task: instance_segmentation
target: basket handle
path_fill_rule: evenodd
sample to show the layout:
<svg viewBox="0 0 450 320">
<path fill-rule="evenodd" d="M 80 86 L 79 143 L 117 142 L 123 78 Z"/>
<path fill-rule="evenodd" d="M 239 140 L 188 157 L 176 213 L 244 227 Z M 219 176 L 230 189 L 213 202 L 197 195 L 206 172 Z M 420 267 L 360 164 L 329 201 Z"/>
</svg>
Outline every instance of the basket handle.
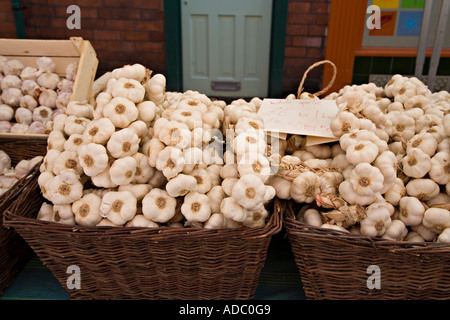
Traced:
<svg viewBox="0 0 450 320">
<path fill-rule="evenodd" d="M 337 69 L 334 63 L 328 60 L 324 60 L 317 62 L 310 66 L 306 71 L 303 76 L 298 88 L 297 95 L 297 99 L 300 99 L 301 92 L 303 88 L 303 85 L 306 79 L 307 74 L 313 69 L 323 64 L 329 64 L 332 66 L 333 70 L 333 74 L 331 79 L 327 86 L 320 91 L 314 94 L 313 95 L 317 97 L 328 91 L 331 87 L 336 79 Z"/>
</svg>

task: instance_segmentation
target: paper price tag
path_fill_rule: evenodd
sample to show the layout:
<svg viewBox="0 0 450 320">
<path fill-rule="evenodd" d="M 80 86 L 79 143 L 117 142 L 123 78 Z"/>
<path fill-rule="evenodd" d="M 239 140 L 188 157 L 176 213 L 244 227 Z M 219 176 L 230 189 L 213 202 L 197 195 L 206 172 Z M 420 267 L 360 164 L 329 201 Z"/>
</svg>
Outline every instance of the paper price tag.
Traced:
<svg viewBox="0 0 450 320">
<path fill-rule="evenodd" d="M 258 111 L 264 122 L 264 127 L 267 132 L 278 132 L 282 133 L 304 135 L 308 136 L 307 141 L 307 145 L 319 144 L 339 140 L 333 134 L 330 127 L 331 121 L 336 117 L 338 110 L 335 100 L 320 100 L 298 99 L 264 99 Z"/>
</svg>

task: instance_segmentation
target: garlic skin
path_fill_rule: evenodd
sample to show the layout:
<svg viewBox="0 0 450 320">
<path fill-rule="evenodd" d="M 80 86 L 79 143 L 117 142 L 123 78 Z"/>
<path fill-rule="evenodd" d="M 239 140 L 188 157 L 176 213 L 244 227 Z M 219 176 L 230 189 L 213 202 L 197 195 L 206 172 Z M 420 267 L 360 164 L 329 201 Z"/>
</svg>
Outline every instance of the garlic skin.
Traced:
<svg viewBox="0 0 450 320">
<path fill-rule="evenodd" d="M 111 91 L 112 98 L 120 97 L 125 98 L 135 103 L 139 103 L 143 101 L 145 94 L 145 89 L 140 82 L 134 79 L 123 78 L 119 78 L 114 84 Z"/>
<path fill-rule="evenodd" d="M 408 195 L 416 198 L 422 201 L 428 201 L 437 196 L 440 192 L 440 188 L 438 184 L 431 179 L 423 178 L 415 179 L 409 181 L 406 185 L 406 191 Z"/>
<path fill-rule="evenodd" d="M 78 152 L 79 162 L 82 167 L 84 172 L 87 176 L 92 177 L 97 175 L 105 171 L 108 166 L 109 162 L 109 158 L 105 147 L 101 145 L 93 143 L 89 143 L 79 146 Z"/>
<path fill-rule="evenodd" d="M 402 169 L 405 174 L 410 177 L 417 178 L 421 178 L 425 176 L 431 168 L 431 161 L 430 156 L 418 148 L 412 148 L 407 151 L 406 155 L 401 162 L 403 167 Z"/>
<path fill-rule="evenodd" d="M 373 237 L 382 236 L 392 223 L 391 216 L 389 210 L 385 207 L 374 204 L 368 206 L 366 210 L 367 217 L 361 220 L 360 224 L 361 226 L 361 234 L 366 236 Z"/>
<path fill-rule="evenodd" d="M 25 95 L 21 97 L 19 101 L 19 106 L 22 108 L 29 109 L 27 110 L 34 111 L 34 109 L 38 107 L 38 102 L 33 96 L 29 95 Z"/>
<path fill-rule="evenodd" d="M 354 191 L 358 194 L 362 196 L 371 196 L 381 191 L 383 187 L 384 177 L 381 173 L 379 169 L 367 163 L 360 163 L 353 169 L 349 180 L 352 186 Z"/>
<path fill-rule="evenodd" d="M 184 196 L 195 189 L 197 185 L 197 180 L 195 177 L 188 175 L 183 174 L 179 174 L 174 178 L 170 180 L 169 181 L 166 185 L 166 189 L 168 193 L 171 197 L 179 197 Z"/>
<path fill-rule="evenodd" d="M 8 121 L 0 121 L 0 133 L 7 133 L 11 132 L 12 124 Z"/>
<path fill-rule="evenodd" d="M 38 121 L 44 123 L 51 121 L 52 117 L 53 111 L 52 109 L 46 106 L 42 106 L 42 105 L 33 110 L 33 121 Z"/>
<path fill-rule="evenodd" d="M 87 103 L 83 103 L 78 101 L 70 101 L 67 105 L 65 112 L 68 116 L 74 116 L 78 118 L 94 119 L 93 118 L 94 107 L 91 105 Z"/>
<path fill-rule="evenodd" d="M 176 147 L 176 148 L 183 149 L 189 146 L 191 141 L 191 132 L 186 124 L 175 121 L 169 121 L 159 132 L 158 138 L 167 146 Z"/>
<path fill-rule="evenodd" d="M 20 99 L 23 95 L 21 89 L 20 89 L 12 87 L 4 90 L 1 94 L 1 99 L 3 103 L 8 105 L 12 107 L 18 107 L 20 103 Z"/>
<path fill-rule="evenodd" d="M 313 172 L 307 171 L 308 172 L 303 172 L 298 175 L 292 182 L 290 193 L 290 196 L 296 201 L 302 203 L 310 203 L 314 201 L 316 196 L 320 193 L 319 176 Z"/>
<path fill-rule="evenodd" d="M 114 125 L 109 118 L 102 118 L 95 120 L 91 121 L 86 127 L 82 135 L 86 142 L 90 142 L 98 144 L 105 145 L 111 137 L 116 130 Z"/>
<path fill-rule="evenodd" d="M 139 148 L 139 144 L 140 140 L 139 138 L 133 130 L 128 128 L 126 128 L 113 132 L 110 137 L 107 143 L 106 147 L 111 156 L 117 159 L 126 157 L 131 156 L 137 152 Z"/>
<path fill-rule="evenodd" d="M 444 185 L 448 184 L 450 181 L 450 153 L 441 151 L 434 155 L 431 159 L 431 163 L 430 170 L 427 172 L 432 180 L 439 184 Z"/>
<path fill-rule="evenodd" d="M 439 208 L 430 208 L 425 211 L 422 222 L 423 226 L 429 229 L 433 232 L 437 234 L 442 233 L 445 229 L 450 227 L 450 211 L 445 209 Z"/>
<path fill-rule="evenodd" d="M 181 212 L 185 218 L 189 221 L 198 222 L 204 222 L 208 220 L 211 215 L 211 209 L 209 203 L 209 199 L 207 195 L 194 192 L 190 192 L 184 197 L 184 201 L 181 207 Z"/>
<path fill-rule="evenodd" d="M 117 225 L 125 225 L 129 221 L 135 217 L 137 210 L 137 201 L 131 192 L 127 191 L 111 191 L 103 194 L 102 200 L 99 211 L 101 216 L 108 219 L 112 222 Z"/>
<path fill-rule="evenodd" d="M 104 106 L 103 111 L 103 115 L 111 120 L 114 125 L 118 128 L 126 128 L 129 124 L 137 119 L 139 112 L 134 102 L 122 97 L 114 97 L 109 103 Z"/>
<path fill-rule="evenodd" d="M 176 210 L 177 202 L 175 198 L 170 196 L 165 190 L 158 188 L 154 188 L 146 195 L 142 201 L 142 211 L 144 216 L 149 219 L 156 222 L 161 223 L 166 223 L 175 216 Z"/>
<path fill-rule="evenodd" d="M 0 107 L 0 121 L 10 121 L 13 119 L 14 115 L 14 109 L 10 106 L 5 104 L 1 104 Z"/>
<path fill-rule="evenodd" d="M 56 74 L 52 72 L 43 72 L 38 76 L 36 81 L 40 86 L 44 88 L 53 90 L 57 89 L 57 86 L 60 81 L 60 77 Z"/>
<path fill-rule="evenodd" d="M 125 224 L 125 227 L 132 227 L 151 228 L 158 228 L 159 226 L 159 224 L 148 219 L 142 214 L 136 214 L 134 218 L 129 221 Z"/>
<path fill-rule="evenodd" d="M 400 211 L 399 219 L 407 226 L 416 226 L 421 224 L 424 216 L 425 208 L 422 204 L 417 198 L 411 197 L 406 196 L 401 199 L 399 203 L 399 207 Z"/>
<path fill-rule="evenodd" d="M 446 228 L 441 232 L 436 241 L 438 243 L 442 243 L 446 244 L 450 243 L 450 228 Z"/>
<path fill-rule="evenodd" d="M 112 182 L 118 185 L 123 185 L 130 184 L 135 179 L 135 175 L 137 166 L 136 160 L 133 157 L 127 156 L 122 158 L 116 159 L 111 166 L 109 171 L 110 173 L 110 177 Z"/>
<path fill-rule="evenodd" d="M 100 207 L 102 203 L 102 198 L 98 195 L 94 193 L 90 193 L 85 195 L 81 198 L 72 203 L 72 210 L 75 216 L 75 222 L 80 225 L 85 226 L 94 226 L 102 220 L 102 216 L 100 214 Z"/>
<path fill-rule="evenodd" d="M 36 60 L 36 66 L 39 72 L 51 72 L 51 73 L 55 72 L 56 66 L 56 65 L 52 58 L 44 56 L 40 57 L 39 56 Z"/>
<path fill-rule="evenodd" d="M 403 241 L 406 237 L 408 233 L 408 230 L 403 221 L 399 220 L 393 220 L 389 227 L 387 228 L 385 232 L 382 236 L 383 239 L 398 241 Z"/>
<path fill-rule="evenodd" d="M 75 170 L 80 176 L 83 174 L 83 168 L 79 163 L 78 155 L 77 152 L 71 151 L 64 151 L 62 152 L 61 152 L 58 158 L 54 160 L 53 167 L 53 172 L 56 176 L 57 175 L 61 174 L 64 170 L 71 169 Z"/>
<path fill-rule="evenodd" d="M 169 179 L 173 178 L 180 173 L 181 173 L 185 165 L 185 160 L 181 150 L 175 147 L 167 146 L 158 154 L 156 162 L 156 168 L 161 171 L 166 178 Z"/>
<path fill-rule="evenodd" d="M 29 125 L 32 123 L 33 119 L 33 112 L 28 109 L 22 108 L 20 107 L 16 109 L 14 118 L 16 119 L 17 123 L 21 123 Z"/>
<path fill-rule="evenodd" d="M 50 180 L 45 185 L 49 196 L 51 201 L 55 205 L 59 205 L 70 204 L 82 197 L 83 193 L 83 186 L 78 175 L 75 170 L 69 169 L 61 172 L 61 173 Z"/>
<path fill-rule="evenodd" d="M 24 66 L 22 62 L 16 59 L 12 59 L 7 61 L 3 64 L 3 71 L 4 75 L 15 75 L 20 76 L 21 73 L 24 68 Z"/>
<path fill-rule="evenodd" d="M 264 184 L 258 176 L 254 174 L 248 174 L 241 177 L 232 188 L 231 195 L 240 205 L 249 210 L 257 210 L 264 204 L 263 200 L 265 195 L 266 189 Z"/>
<path fill-rule="evenodd" d="M 220 212 L 227 218 L 237 222 L 241 222 L 245 220 L 247 216 L 247 210 L 242 206 L 232 197 L 225 197 L 222 201 L 220 205 Z"/>
<path fill-rule="evenodd" d="M 139 82 L 145 81 L 144 80 L 147 74 L 147 70 L 146 69 L 143 65 L 136 63 L 137 64 L 127 65 L 122 66 L 124 67 L 117 68 L 112 71 L 112 76 L 116 79 L 124 78 L 129 79 L 133 79 Z"/>
</svg>

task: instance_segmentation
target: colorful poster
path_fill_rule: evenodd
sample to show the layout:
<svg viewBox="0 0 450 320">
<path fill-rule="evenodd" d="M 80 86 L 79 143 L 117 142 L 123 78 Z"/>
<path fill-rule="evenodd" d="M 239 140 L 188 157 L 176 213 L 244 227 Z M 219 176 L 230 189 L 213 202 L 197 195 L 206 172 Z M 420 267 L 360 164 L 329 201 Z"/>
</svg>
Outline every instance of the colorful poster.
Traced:
<svg viewBox="0 0 450 320">
<path fill-rule="evenodd" d="M 397 32 L 397 36 L 420 36 L 420 32 L 422 21 L 423 11 L 403 11 L 399 13 L 399 18 Z"/>
<path fill-rule="evenodd" d="M 395 11 L 382 11 L 381 14 L 380 21 L 381 29 L 373 29 L 369 31 L 369 35 L 372 36 L 394 36 L 395 34 L 396 20 L 397 16 L 397 12 Z"/>
<path fill-rule="evenodd" d="M 402 0 L 401 4 L 401 8 L 404 9 L 423 9 L 425 4 L 425 0 Z"/>
<path fill-rule="evenodd" d="M 381 8 L 382 9 L 397 9 L 399 6 L 399 0 L 373 0 L 373 5 L 375 5 Z"/>
</svg>

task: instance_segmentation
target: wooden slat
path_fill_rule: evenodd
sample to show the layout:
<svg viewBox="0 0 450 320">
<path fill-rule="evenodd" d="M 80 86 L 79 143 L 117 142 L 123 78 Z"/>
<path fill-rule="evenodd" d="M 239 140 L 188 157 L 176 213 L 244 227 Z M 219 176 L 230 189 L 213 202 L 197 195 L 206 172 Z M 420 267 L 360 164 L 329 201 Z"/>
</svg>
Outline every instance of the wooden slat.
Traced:
<svg viewBox="0 0 450 320">
<path fill-rule="evenodd" d="M 66 57 L 75 57 L 80 56 L 80 52 L 78 51 L 76 46 L 74 46 L 71 40 L 47 40 L 25 39 L 0 39 L 0 55 L 21 56 L 44 56 L 55 57 L 59 56 Z"/>
<path fill-rule="evenodd" d="M 85 40 L 81 44 L 81 58 L 78 67 L 76 78 L 74 84 L 75 89 L 72 95 L 71 100 L 82 102 L 88 102 L 91 95 L 92 84 L 93 84 L 96 73 L 98 62 L 95 51 L 90 42 Z"/>
</svg>

